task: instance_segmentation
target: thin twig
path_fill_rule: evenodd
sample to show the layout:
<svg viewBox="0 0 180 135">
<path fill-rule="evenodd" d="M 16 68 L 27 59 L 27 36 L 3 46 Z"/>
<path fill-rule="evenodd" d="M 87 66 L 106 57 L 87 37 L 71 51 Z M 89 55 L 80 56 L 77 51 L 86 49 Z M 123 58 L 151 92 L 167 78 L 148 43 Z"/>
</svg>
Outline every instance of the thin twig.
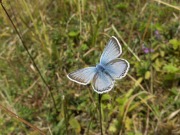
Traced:
<svg viewBox="0 0 180 135">
<path fill-rule="evenodd" d="M 102 119 L 101 106 L 101 99 L 102 95 L 100 94 L 98 94 L 99 106 L 99 111 L 100 119 L 100 123 L 101 135 L 103 135 L 102 123 Z"/>
<path fill-rule="evenodd" d="M 140 63 L 141 60 L 140 59 L 133 51 L 127 44 L 123 39 L 113 24 L 112 27 L 112 28 L 117 35 L 123 43 L 123 44 L 133 55 Z"/>
<path fill-rule="evenodd" d="M 31 124 L 25 120 L 21 118 L 17 115 L 3 106 L 0 104 L 0 108 L 10 115 L 11 116 L 21 122 L 22 122 L 30 127 L 35 130 L 39 132 L 40 134 L 45 135 L 45 133 L 35 126 Z"/>
<path fill-rule="evenodd" d="M 180 7 L 172 5 L 168 3 L 164 2 L 160 0 L 152 0 L 158 2 L 159 3 L 167 6 L 175 9 L 180 11 Z"/>
<path fill-rule="evenodd" d="M 70 134 L 68 132 L 68 117 L 67 108 L 67 104 L 66 100 L 67 100 L 65 96 L 65 95 L 62 96 L 63 104 L 63 108 L 65 121 L 66 131 L 66 135 Z"/>
<path fill-rule="evenodd" d="M 4 6 L 2 2 L 2 0 L 0 0 L 1 5 L 8 18 L 13 26 L 15 31 L 16 31 L 17 34 L 19 38 L 22 43 L 22 44 L 30 58 L 37 71 L 41 78 L 43 82 L 47 88 L 50 93 L 51 97 L 53 101 L 54 106 L 56 110 L 56 113 L 58 113 L 58 111 L 56 107 L 55 100 L 51 91 L 51 89 L 42 75 L 38 67 L 29 51 L 26 45 L 25 44 L 24 40 L 23 40 L 21 35 L 17 29 L 9 14 Z"/>
<path fill-rule="evenodd" d="M 147 112 L 146 125 L 144 135 L 148 135 L 149 122 L 149 111 L 150 111 L 148 107 L 147 110 L 148 108 Z"/>
</svg>

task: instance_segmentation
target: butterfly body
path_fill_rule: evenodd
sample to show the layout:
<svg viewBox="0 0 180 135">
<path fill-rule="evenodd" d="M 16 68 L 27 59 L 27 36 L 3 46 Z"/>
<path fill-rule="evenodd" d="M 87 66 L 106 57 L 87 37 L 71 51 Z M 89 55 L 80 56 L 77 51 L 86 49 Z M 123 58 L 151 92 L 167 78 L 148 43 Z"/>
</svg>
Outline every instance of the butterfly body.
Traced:
<svg viewBox="0 0 180 135">
<path fill-rule="evenodd" d="M 97 64 L 96 66 L 96 70 L 99 71 L 104 72 L 105 70 L 104 66 L 101 64 Z"/>
<path fill-rule="evenodd" d="M 95 91 L 99 94 L 101 94 L 109 91 L 113 88 L 115 79 L 116 80 L 125 77 L 129 69 L 129 64 L 126 60 L 118 58 L 121 55 L 122 51 L 121 46 L 119 42 L 116 37 L 112 36 L 110 40 L 106 46 L 103 53 L 102 54 L 100 59 L 100 63 L 95 66 L 97 67 L 89 67 L 78 70 L 67 75 L 68 78 L 73 81 L 83 85 L 90 84 L 88 83 L 92 82 L 92 86 L 94 90 Z"/>
</svg>

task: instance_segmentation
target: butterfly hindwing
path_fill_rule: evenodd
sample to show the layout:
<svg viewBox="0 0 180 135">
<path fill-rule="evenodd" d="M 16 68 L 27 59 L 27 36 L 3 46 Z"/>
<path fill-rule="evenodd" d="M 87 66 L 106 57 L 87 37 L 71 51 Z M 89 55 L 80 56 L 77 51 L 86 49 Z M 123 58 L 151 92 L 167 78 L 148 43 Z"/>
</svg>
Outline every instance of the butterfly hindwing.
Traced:
<svg viewBox="0 0 180 135">
<path fill-rule="evenodd" d="M 95 91 L 99 94 L 101 94 L 109 91 L 113 88 L 114 84 L 114 82 L 111 76 L 105 73 L 106 72 L 97 71 L 97 72 L 94 76 L 92 82 L 92 86 L 94 90 Z"/>
<path fill-rule="evenodd" d="M 105 48 L 101 56 L 100 61 L 101 64 L 106 64 L 112 60 L 117 58 L 121 55 L 122 51 L 121 46 L 119 42 L 116 37 L 112 36 Z"/>
<path fill-rule="evenodd" d="M 67 75 L 67 77 L 71 80 L 80 84 L 86 85 L 86 84 L 90 83 L 96 73 L 96 68 L 94 67 L 89 67 L 81 69 L 80 69 Z"/>
<path fill-rule="evenodd" d="M 124 75 L 125 77 L 128 71 L 130 66 L 129 65 L 128 61 L 127 61 L 123 59 L 118 58 L 116 59 L 115 59 L 107 63 L 104 67 L 106 71 L 107 72 L 108 72 L 113 79 L 120 79 L 124 77 Z"/>
</svg>

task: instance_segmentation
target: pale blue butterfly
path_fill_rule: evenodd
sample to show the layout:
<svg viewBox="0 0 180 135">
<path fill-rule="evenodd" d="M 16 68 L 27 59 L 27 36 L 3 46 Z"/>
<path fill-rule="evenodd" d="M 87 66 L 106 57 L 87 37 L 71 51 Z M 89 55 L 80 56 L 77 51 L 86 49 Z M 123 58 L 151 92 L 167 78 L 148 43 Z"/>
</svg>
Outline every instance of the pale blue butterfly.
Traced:
<svg viewBox="0 0 180 135">
<path fill-rule="evenodd" d="M 81 69 L 78 70 L 67 75 L 68 78 L 73 81 L 83 85 L 86 85 L 92 82 L 92 86 L 95 92 L 96 92 L 99 94 L 105 93 L 109 91 L 113 88 L 115 80 L 121 79 L 121 78 L 125 77 L 128 71 L 130 66 L 128 61 L 127 60 L 118 58 L 121 54 L 122 53 L 122 49 L 120 44 L 116 37 L 112 36 L 105 48 L 102 54 L 100 59 L 100 63 L 95 66 L 97 67 L 89 67 Z"/>
</svg>

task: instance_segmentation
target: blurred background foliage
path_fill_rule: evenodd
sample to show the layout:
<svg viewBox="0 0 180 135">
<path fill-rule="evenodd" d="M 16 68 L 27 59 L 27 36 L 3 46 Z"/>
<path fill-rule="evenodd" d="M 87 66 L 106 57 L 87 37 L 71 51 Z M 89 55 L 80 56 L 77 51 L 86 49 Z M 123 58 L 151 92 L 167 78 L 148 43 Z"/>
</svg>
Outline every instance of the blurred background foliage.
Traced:
<svg viewBox="0 0 180 135">
<path fill-rule="evenodd" d="M 127 59 L 130 63 L 130 69 L 128 75 L 121 80 L 116 82 L 113 90 L 102 97 L 102 110 L 103 128 L 104 134 L 111 135 L 180 135 L 180 0 L 164 0 L 165 4 L 151 0 L 78 0 L 3 0 L 3 3 L 15 24 L 22 35 L 23 39 L 39 68 L 52 90 L 59 113 L 56 113 L 50 95 L 38 74 L 2 8 L 0 8 L 0 96 L 1 104 L 10 110 L 40 129 L 46 134 L 61 135 L 67 134 L 72 135 L 86 134 L 91 135 L 96 135 L 100 134 L 98 103 L 98 97 L 90 85 L 86 86 L 81 86 L 68 80 L 66 74 L 83 67 L 96 65 L 99 61 L 101 53 L 111 36 L 116 36 L 122 44 L 123 52 L 121 57 Z M 26 125 L 9 116 L 6 111 L 0 110 L 0 134 L 3 135 L 35 135 L 40 134 Z"/>
</svg>

